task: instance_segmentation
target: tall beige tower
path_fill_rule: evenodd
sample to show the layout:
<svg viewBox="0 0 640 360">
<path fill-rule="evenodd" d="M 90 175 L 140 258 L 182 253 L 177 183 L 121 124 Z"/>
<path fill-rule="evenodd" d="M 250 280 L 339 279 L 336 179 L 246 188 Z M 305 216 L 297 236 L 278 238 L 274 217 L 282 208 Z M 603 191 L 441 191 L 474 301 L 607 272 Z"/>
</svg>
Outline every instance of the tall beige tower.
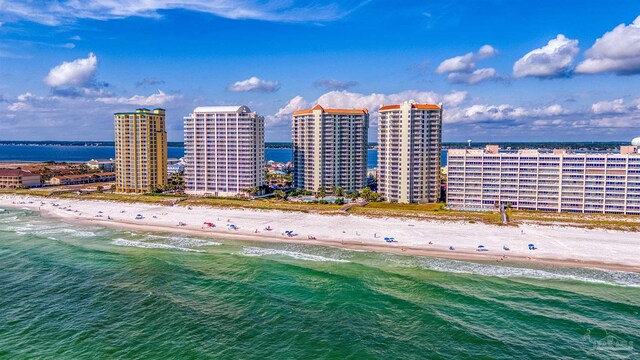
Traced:
<svg viewBox="0 0 640 360">
<path fill-rule="evenodd" d="M 440 171 L 441 149 L 442 107 L 438 105 L 424 104 L 419 104 L 412 102 L 405 102 L 398 105 L 382 106 L 379 111 L 378 149 L 378 192 L 384 196 L 386 201 L 404 203 L 420 203 L 437 202 L 440 194 L 440 184 L 439 175 Z"/>
<path fill-rule="evenodd" d="M 261 187 L 264 183 L 264 117 L 252 111 L 246 106 L 204 106 L 195 108 L 193 113 L 184 118 L 185 165 L 185 193 L 197 195 L 209 195 L 225 197 L 233 197 L 245 195 L 248 189 Z"/>
<path fill-rule="evenodd" d="M 293 156 L 293 174 L 294 186 L 314 192 L 321 188 L 328 190 L 333 186 L 342 188 L 346 191 L 360 190 L 366 186 L 367 164 L 367 144 L 369 120 L 369 114 L 367 109 L 326 109 L 317 104 L 313 109 L 294 111 L 292 125 Z"/>
<path fill-rule="evenodd" d="M 142 107 L 134 112 L 114 113 L 115 128 L 116 170 L 116 191 L 120 192 L 139 193 L 151 192 L 159 188 L 164 188 L 167 184 L 167 135 L 165 125 L 165 109 L 157 108 L 152 111 Z"/>
</svg>

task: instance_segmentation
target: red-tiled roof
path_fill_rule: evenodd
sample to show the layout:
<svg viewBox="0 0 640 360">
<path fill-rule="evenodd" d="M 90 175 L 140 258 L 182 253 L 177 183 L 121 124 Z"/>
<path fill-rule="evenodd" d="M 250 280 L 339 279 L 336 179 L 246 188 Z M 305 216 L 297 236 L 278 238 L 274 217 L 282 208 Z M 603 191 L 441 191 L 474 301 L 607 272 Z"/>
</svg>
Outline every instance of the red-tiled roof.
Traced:
<svg viewBox="0 0 640 360">
<path fill-rule="evenodd" d="M 86 174 L 69 175 L 61 176 L 55 176 L 55 178 L 60 179 L 76 179 L 91 178 L 95 175 L 96 177 L 100 177 L 115 176 L 115 172 L 102 172 L 104 173 Z"/>
<path fill-rule="evenodd" d="M 31 172 L 19 169 L 0 169 L 0 176 L 6 177 L 10 177 L 27 176 L 38 175 Z"/>
<path fill-rule="evenodd" d="M 430 104 L 412 104 L 412 108 L 418 109 L 421 110 L 439 110 L 442 108 L 438 105 Z M 400 104 L 395 104 L 397 105 L 389 105 L 383 106 L 379 109 L 380 111 L 391 110 L 395 110 L 400 109 Z"/>
</svg>

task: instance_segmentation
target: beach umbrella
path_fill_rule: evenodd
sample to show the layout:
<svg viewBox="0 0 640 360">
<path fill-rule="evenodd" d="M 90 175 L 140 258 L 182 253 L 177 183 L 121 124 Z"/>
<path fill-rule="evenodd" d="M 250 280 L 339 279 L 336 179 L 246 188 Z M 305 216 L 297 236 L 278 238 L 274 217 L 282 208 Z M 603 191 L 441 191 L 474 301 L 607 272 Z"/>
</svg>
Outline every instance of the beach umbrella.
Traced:
<svg viewBox="0 0 640 360">
<path fill-rule="evenodd" d="M 531 247 L 535 247 L 535 245 L 534 244 L 530 244 L 527 246 Z"/>
<path fill-rule="evenodd" d="M 478 248 L 483 248 L 486 246 L 483 245 L 479 245 Z"/>
</svg>

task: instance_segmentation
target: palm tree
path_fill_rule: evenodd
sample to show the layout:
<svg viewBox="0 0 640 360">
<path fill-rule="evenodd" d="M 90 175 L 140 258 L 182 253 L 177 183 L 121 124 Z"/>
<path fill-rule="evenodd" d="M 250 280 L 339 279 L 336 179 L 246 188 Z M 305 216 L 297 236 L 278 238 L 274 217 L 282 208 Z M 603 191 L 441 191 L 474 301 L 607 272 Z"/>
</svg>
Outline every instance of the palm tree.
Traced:
<svg viewBox="0 0 640 360">
<path fill-rule="evenodd" d="M 337 187 L 333 190 L 333 194 L 338 197 L 340 197 L 345 196 L 345 192 L 343 188 L 341 187 Z"/>
<path fill-rule="evenodd" d="M 321 199 L 325 197 L 326 196 L 326 192 L 323 186 L 320 186 L 317 191 L 316 194 L 316 198 L 321 198 Z"/>
<path fill-rule="evenodd" d="M 277 190 L 273 193 L 276 198 L 282 200 L 286 200 L 288 196 L 289 195 L 285 192 L 281 190 Z"/>
</svg>

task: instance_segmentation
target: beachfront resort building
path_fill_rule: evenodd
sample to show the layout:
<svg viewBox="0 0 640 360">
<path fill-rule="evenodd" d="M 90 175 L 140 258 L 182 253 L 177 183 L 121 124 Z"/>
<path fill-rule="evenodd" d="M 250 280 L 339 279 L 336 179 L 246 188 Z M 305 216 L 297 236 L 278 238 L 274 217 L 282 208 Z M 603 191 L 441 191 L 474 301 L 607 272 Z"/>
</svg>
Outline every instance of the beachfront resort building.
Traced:
<svg viewBox="0 0 640 360">
<path fill-rule="evenodd" d="M 141 108 L 133 112 L 114 113 L 115 133 L 115 144 L 116 156 L 115 160 L 116 170 L 116 192 L 142 193 L 150 192 L 158 188 L 164 188 L 167 184 L 167 135 L 165 125 L 165 110 L 159 108 L 152 110 Z"/>
<path fill-rule="evenodd" d="M 440 195 L 440 177 L 442 112 L 442 105 L 420 104 L 411 101 L 400 104 L 383 106 L 379 110 L 378 141 L 378 191 L 388 202 L 411 203 L 424 203 L 437 202 Z"/>
<path fill-rule="evenodd" d="M 185 166 L 184 174 L 185 178 L 185 193 L 199 195 L 209 195 L 225 197 L 234 197 L 246 195 L 251 189 L 260 188 L 264 183 L 264 117 L 252 111 L 246 106 L 204 106 L 195 108 L 192 114 L 184 118 Z"/>
<path fill-rule="evenodd" d="M 501 205 L 509 205 L 516 209 L 561 212 L 634 214 L 640 214 L 640 155 L 636 146 L 622 146 L 620 153 L 576 153 L 558 149 L 551 151 L 530 150 L 508 151 L 500 151 L 498 145 L 490 145 L 483 149 L 448 149 L 448 180 L 447 203 L 451 208 L 471 210 L 491 209 Z"/>
<path fill-rule="evenodd" d="M 293 154 L 293 181 L 295 187 L 315 192 L 322 188 L 327 192 L 333 187 L 342 187 L 346 192 L 358 191 L 366 186 L 367 166 L 367 145 L 369 121 L 369 114 L 367 109 L 330 109 L 317 105 L 313 109 L 299 110 L 293 113 L 292 130 Z"/>
<path fill-rule="evenodd" d="M 55 176 L 50 179 L 49 182 L 50 185 L 74 185 L 94 183 L 111 182 L 116 180 L 116 172 L 99 172 L 101 173 L 85 174 L 67 175 Z"/>
<path fill-rule="evenodd" d="M 92 159 L 86 163 L 87 167 L 92 170 L 95 170 L 107 172 L 114 172 L 115 170 L 115 161 L 112 159 Z"/>
<path fill-rule="evenodd" d="M 20 169 L 0 169 L 0 189 L 11 189 L 26 188 L 37 187 L 41 186 L 41 177 L 39 174 L 35 174 L 31 172 Z"/>
</svg>

